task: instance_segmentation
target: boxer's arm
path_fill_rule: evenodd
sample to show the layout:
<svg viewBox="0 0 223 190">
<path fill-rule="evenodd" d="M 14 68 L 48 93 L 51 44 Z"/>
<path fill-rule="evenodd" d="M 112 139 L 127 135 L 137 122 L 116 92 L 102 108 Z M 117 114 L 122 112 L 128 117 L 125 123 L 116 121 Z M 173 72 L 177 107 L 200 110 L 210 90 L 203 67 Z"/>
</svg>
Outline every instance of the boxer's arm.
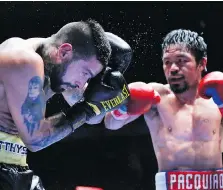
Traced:
<svg viewBox="0 0 223 190">
<path fill-rule="evenodd" d="M 105 117 L 104 122 L 106 128 L 112 130 L 117 130 L 121 128 L 127 124 L 135 120 L 139 117 L 141 116 L 139 115 L 130 116 L 126 119 L 120 120 L 116 120 L 112 115 L 111 113 L 107 113 Z"/>
<path fill-rule="evenodd" d="M 124 118 L 125 116 L 120 119 L 116 119 L 110 111 L 109 113 L 107 113 L 104 119 L 104 123 L 106 128 L 112 130 L 117 130 L 121 128 L 127 124 L 135 120 L 139 117 L 140 117 L 141 114 L 137 115 L 130 116 L 126 116 L 126 118 Z M 141 84 L 141 82 L 133 82 L 135 83 L 131 83 L 128 85 L 130 89 L 131 85 L 132 86 L 139 84 Z M 144 82 L 143 84 L 145 84 Z"/>
<path fill-rule="evenodd" d="M 112 130 L 117 130 L 121 128 L 125 125 L 137 119 L 141 114 L 128 115 L 127 110 L 118 109 L 120 110 L 115 110 L 115 112 L 111 112 L 106 114 L 104 121 L 105 125 L 106 128 Z M 130 89 L 135 87 L 138 88 L 138 86 L 145 85 L 147 84 L 143 82 L 133 82 L 135 83 L 131 83 L 128 85 Z M 136 107 L 134 105 L 138 104 L 137 103 L 136 101 L 132 107 Z M 130 98 L 131 96 L 131 89 L 130 91 Z M 126 108 L 124 107 L 124 109 L 128 109 Z"/>
<path fill-rule="evenodd" d="M 56 116 L 45 118 L 45 110 L 46 104 L 44 99 L 45 97 L 43 90 L 43 85 L 44 73 L 42 64 L 43 64 L 40 60 L 36 61 L 36 60 L 33 61 L 29 60 L 34 64 L 24 63 L 19 65 L 15 65 L 14 68 L 10 69 L 9 74 L 4 76 L 4 80 L 3 80 L 6 92 L 7 99 L 11 115 L 18 130 L 20 136 L 23 141 L 27 147 L 31 151 L 38 151 L 60 140 L 69 135 L 72 131 L 72 126 L 68 123 L 62 122 L 65 116 L 63 114 L 59 114 Z"/>
<path fill-rule="evenodd" d="M 133 101 L 133 103 L 131 106 L 132 111 L 139 110 L 136 112 L 134 112 L 134 114 L 126 115 L 124 114 L 120 116 L 120 120 L 117 116 L 117 118 L 114 117 L 114 113 L 113 115 L 112 112 L 106 114 L 104 121 L 105 123 L 105 127 L 108 129 L 113 130 L 117 130 L 121 128 L 125 125 L 135 120 L 142 115 L 147 112 L 150 111 L 151 106 L 154 105 L 154 106 L 156 105 L 149 101 L 151 100 L 149 96 L 147 101 L 143 100 L 141 102 L 135 101 Z M 130 92 L 131 95 L 131 89 L 136 87 L 137 88 L 141 85 L 145 86 L 142 89 L 146 87 L 146 89 L 154 89 L 157 94 L 155 99 L 156 99 L 158 94 L 159 98 L 161 96 L 166 93 L 167 93 L 167 89 L 163 84 L 155 83 L 151 83 L 147 84 L 142 82 L 136 82 L 129 84 Z M 141 114 L 136 114 L 141 108 L 144 110 Z M 146 106 L 144 108 L 144 104 L 148 105 Z M 141 97 L 144 98 L 146 97 Z"/>
</svg>

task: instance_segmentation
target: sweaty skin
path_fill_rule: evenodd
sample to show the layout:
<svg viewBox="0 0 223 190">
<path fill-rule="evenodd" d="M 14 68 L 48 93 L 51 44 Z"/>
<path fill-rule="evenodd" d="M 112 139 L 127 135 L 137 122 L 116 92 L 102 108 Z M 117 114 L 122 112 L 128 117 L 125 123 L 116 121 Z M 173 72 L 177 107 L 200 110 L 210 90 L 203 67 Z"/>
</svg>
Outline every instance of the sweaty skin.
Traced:
<svg viewBox="0 0 223 190">
<path fill-rule="evenodd" d="M 167 85 L 152 83 L 152 87 L 161 95 L 161 102 L 155 106 L 151 107 L 150 111 L 144 114 L 144 117 L 150 132 L 156 157 L 157 159 L 159 171 L 177 170 L 184 169 L 199 169 L 222 168 L 221 141 L 221 115 L 215 103 L 211 100 L 205 100 L 199 97 L 191 104 L 182 104 L 171 91 Z M 106 127 L 110 129 L 118 129 L 139 117 L 140 116 L 132 116 L 126 120 L 121 122 L 113 119 L 110 113 L 106 115 L 105 122 Z"/>
</svg>

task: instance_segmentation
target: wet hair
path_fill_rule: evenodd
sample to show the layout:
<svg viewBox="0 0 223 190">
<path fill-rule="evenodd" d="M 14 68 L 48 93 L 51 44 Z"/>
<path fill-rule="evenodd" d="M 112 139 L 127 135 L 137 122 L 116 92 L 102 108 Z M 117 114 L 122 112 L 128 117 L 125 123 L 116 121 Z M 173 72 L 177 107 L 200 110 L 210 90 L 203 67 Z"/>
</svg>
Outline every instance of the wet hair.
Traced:
<svg viewBox="0 0 223 190">
<path fill-rule="evenodd" d="M 203 37 L 199 36 L 197 32 L 194 32 L 189 30 L 181 29 L 176 29 L 178 30 L 173 30 L 167 34 L 164 38 L 162 45 L 162 53 L 171 45 L 181 45 L 185 47 L 186 47 L 187 50 L 194 55 L 196 61 L 198 64 L 203 57 L 207 57 L 207 45 L 204 41 Z"/>
<path fill-rule="evenodd" d="M 73 47 L 74 51 L 74 55 L 73 59 L 76 60 L 80 59 L 87 60 L 93 56 L 96 55 L 97 60 L 99 60 L 103 66 L 106 66 L 110 57 L 111 51 L 110 43 L 109 42 L 105 34 L 104 30 L 100 24 L 93 20 L 90 19 L 86 21 L 75 22 L 69 23 L 62 27 L 56 34 L 52 35 L 52 44 L 55 45 L 59 45 L 62 43 L 70 43 Z"/>
</svg>

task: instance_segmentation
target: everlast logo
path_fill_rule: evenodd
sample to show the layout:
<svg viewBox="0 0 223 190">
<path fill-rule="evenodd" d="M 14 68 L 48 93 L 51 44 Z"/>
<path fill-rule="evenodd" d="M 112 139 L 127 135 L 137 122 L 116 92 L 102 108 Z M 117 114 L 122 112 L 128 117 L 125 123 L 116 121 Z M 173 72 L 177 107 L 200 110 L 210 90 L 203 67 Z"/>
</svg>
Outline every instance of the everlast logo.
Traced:
<svg viewBox="0 0 223 190">
<path fill-rule="evenodd" d="M 126 86 L 127 85 L 124 85 L 122 91 L 119 95 L 114 98 L 104 101 L 100 102 L 103 106 L 106 112 L 107 111 L 111 109 L 114 108 L 120 104 L 130 96 L 129 92 Z"/>
<path fill-rule="evenodd" d="M 168 174 L 169 190 L 198 190 L 196 189 L 203 190 L 223 190 L 223 171 L 221 170 L 217 171 L 204 171 L 198 172 L 194 171 L 190 172 L 168 172 Z"/>
</svg>

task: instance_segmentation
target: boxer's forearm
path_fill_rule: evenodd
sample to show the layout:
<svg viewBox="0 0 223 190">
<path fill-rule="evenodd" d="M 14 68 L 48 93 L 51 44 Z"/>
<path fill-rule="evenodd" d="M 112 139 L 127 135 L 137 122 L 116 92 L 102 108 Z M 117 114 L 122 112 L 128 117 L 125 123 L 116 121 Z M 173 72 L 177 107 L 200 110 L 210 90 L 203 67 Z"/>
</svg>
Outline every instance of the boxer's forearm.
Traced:
<svg viewBox="0 0 223 190">
<path fill-rule="evenodd" d="M 39 133 L 36 133 L 28 147 L 30 151 L 35 152 L 45 148 L 61 140 L 69 135 L 73 132 L 73 127 L 71 123 L 66 120 L 65 116 L 61 113 L 54 116 L 53 116 L 41 121 L 41 124 Z M 83 125 L 83 123 L 79 122 L 81 123 L 77 123 L 76 125 Z"/>
<path fill-rule="evenodd" d="M 129 116 L 129 117 L 125 119 L 117 120 L 113 117 L 111 113 L 107 113 L 104 120 L 105 126 L 108 129 L 113 130 L 117 130 L 121 128 L 125 125 L 137 119 L 140 115 Z"/>
<path fill-rule="evenodd" d="M 47 147 L 61 140 L 69 135 L 73 132 L 73 130 L 79 127 L 85 123 L 85 122 L 89 124 L 95 124 L 100 123 L 103 119 L 104 115 L 94 117 L 87 122 L 86 122 L 84 118 L 73 122 L 72 123 L 67 120 L 66 121 L 65 115 L 61 113 L 54 116 L 48 118 L 44 120 L 42 125 L 43 131 L 41 137 L 32 143 L 32 148 L 30 148 L 34 151 L 38 151 Z"/>
<path fill-rule="evenodd" d="M 125 125 L 126 121 L 127 120 L 118 120 L 114 119 L 114 118 L 111 113 L 107 113 L 105 117 L 104 122 L 106 128 L 112 130 L 117 130 L 121 128 Z"/>
</svg>

